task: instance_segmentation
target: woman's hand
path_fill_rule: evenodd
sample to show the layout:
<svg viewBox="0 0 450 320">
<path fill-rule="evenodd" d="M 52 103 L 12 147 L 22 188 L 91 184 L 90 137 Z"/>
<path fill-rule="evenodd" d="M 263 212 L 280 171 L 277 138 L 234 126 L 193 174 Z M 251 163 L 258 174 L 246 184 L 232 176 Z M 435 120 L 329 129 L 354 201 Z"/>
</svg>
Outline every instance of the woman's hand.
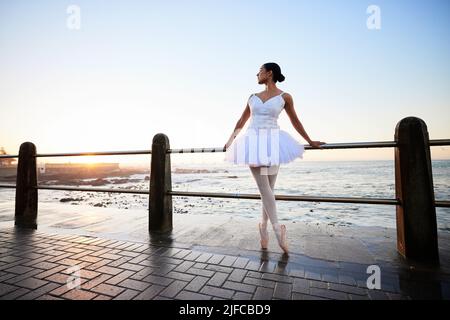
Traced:
<svg viewBox="0 0 450 320">
<path fill-rule="evenodd" d="M 311 147 L 319 149 L 323 149 L 324 148 L 320 146 L 327 143 L 326 142 L 318 141 L 310 141 L 310 143 L 309 143 Z"/>
<path fill-rule="evenodd" d="M 225 149 L 226 151 L 231 144 L 230 142 L 227 142 L 224 147 L 224 151 Z"/>
</svg>

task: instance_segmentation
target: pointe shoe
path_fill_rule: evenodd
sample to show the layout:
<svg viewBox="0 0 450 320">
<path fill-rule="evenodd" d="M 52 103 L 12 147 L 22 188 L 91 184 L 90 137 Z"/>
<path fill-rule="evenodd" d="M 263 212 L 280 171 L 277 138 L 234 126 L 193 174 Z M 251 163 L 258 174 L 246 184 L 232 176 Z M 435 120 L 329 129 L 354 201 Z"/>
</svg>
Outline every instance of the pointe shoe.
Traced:
<svg viewBox="0 0 450 320">
<path fill-rule="evenodd" d="M 284 225 L 280 225 L 279 227 L 280 229 L 278 233 L 277 230 L 274 230 L 280 247 L 284 252 L 285 254 L 289 254 L 288 247 L 287 235 L 286 226 Z"/>
<path fill-rule="evenodd" d="M 263 249 L 267 249 L 269 240 L 269 235 L 267 231 L 268 230 L 263 230 L 261 223 L 258 224 L 261 240 L 260 239 L 261 248 Z"/>
</svg>

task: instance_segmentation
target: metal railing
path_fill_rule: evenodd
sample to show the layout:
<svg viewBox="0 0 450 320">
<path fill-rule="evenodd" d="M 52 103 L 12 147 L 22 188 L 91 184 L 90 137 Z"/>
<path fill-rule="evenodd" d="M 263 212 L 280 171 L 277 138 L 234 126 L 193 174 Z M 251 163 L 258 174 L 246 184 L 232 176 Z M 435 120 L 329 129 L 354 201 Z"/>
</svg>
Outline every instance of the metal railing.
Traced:
<svg viewBox="0 0 450 320">
<path fill-rule="evenodd" d="M 172 191 L 170 155 L 176 153 L 192 153 L 225 152 L 225 148 L 196 148 L 170 149 L 168 136 L 158 133 L 153 139 L 152 150 L 92 152 L 36 154 L 36 146 L 28 141 L 22 144 L 18 155 L 0 155 L 0 158 L 19 158 L 17 172 L 16 185 L 0 184 L 0 188 L 16 188 L 15 224 L 20 227 L 37 228 L 37 190 L 55 190 L 144 194 L 149 195 L 149 231 L 165 232 L 172 230 L 172 196 L 213 197 L 219 198 L 260 199 L 260 194 L 223 193 Z M 322 149 L 383 148 L 395 148 L 395 172 L 396 198 L 335 197 L 285 195 L 275 195 L 276 200 L 391 205 L 395 205 L 397 210 L 397 248 L 402 255 L 424 261 L 439 263 L 437 246 L 436 207 L 450 207 L 450 201 L 445 200 L 435 201 L 434 196 L 431 167 L 430 146 L 450 146 L 450 139 L 429 140 L 426 125 L 420 118 L 408 117 L 401 120 L 396 127 L 394 141 L 344 143 L 324 144 Z M 91 156 L 112 155 L 137 155 L 152 154 L 151 173 L 149 190 L 131 190 L 104 188 L 46 186 L 37 183 L 37 175 L 36 158 L 43 157 Z M 305 144 L 304 149 L 316 149 Z M 415 162 L 407 160 L 414 158 Z"/>
</svg>

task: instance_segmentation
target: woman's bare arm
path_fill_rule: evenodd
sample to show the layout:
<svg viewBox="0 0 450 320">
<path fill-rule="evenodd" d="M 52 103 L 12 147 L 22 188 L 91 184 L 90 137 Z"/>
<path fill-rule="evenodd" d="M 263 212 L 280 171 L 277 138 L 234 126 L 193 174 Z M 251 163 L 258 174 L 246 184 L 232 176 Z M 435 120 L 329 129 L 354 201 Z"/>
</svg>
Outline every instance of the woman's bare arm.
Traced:
<svg viewBox="0 0 450 320">
<path fill-rule="evenodd" d="M 224 147 L 224 149 L 227 149 L 234 139 L 239 133 L 241 129 L 242 129 L 249 118 L 251 113 L 250 108 L 248 102 L 240 118 L 237 122 L 233 131 L 233 132 L 227 142 Z"/>
<path fill-rule="evenodd" d="M 285 93 L 283 96 L 284 100 L 285 100 L 285 104 L 284 108 L 289 117 L 292 124 L 299 134 L 312 146 L 321 148 L 320 146 L 321 144 L 325 144 L 325 142 L 319 141 L 315 141 L 311 140 L 304 128 L 297 115 L 294 106 L 293 98 L 292 97 L 289 93 Z"/>
<path fill-rule="evenodd" d="M 292 97 L 289 93 L 285 93 L 283 96 L 284 100 L 285 100 L 285 104 L 284 108 L 289 117 L 290 120 L 292 124 L 299 134 L 309 143 L 312 141 L 306 132 L 297 115 L 294 106 L 293 98 Z"/>
</svg>

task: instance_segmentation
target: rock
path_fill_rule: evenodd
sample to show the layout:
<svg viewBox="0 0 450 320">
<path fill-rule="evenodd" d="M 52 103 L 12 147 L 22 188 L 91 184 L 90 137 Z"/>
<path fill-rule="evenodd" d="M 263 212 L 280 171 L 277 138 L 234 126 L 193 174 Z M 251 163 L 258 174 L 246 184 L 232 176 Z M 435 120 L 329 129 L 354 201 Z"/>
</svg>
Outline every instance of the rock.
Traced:
<svg viewBox="0 0 450 320">
<path fill-rule="evenodd" d="M 60 202 L 64 202 L 77 201 L 82 201 L 85 199 L 81 198 L 62 198 L 61 197 Z"/>
</svg>

